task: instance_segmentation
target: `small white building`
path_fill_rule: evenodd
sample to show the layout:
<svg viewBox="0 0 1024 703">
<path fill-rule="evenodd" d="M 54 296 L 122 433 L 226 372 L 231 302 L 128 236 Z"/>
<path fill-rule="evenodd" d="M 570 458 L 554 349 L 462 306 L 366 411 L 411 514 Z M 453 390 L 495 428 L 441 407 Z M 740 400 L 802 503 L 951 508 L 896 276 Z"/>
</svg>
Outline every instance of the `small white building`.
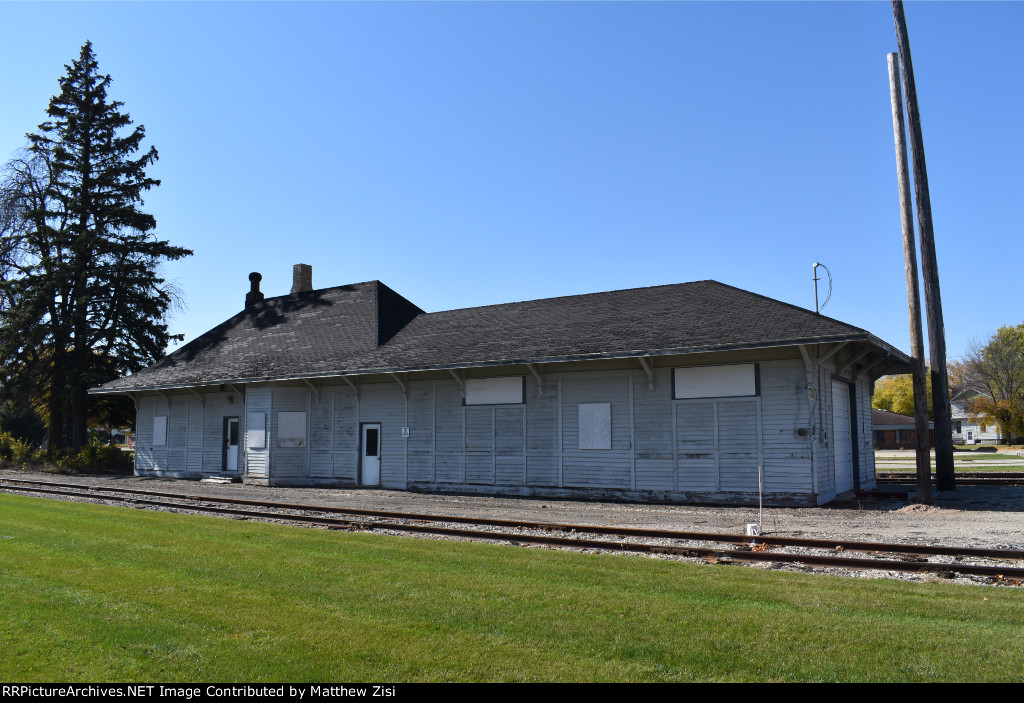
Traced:
<svg viewBox="0 0 1024 703">
<path fill-rule="evenodd" d="M 1003 441 L 999 426 L 994 423 L 982 423 L 973 418 L 968 409 L 973 401 L 980 397 L 991 397 L 981 391 L 973 389 L 965 389 L 951 399 L 951 421 L 952 439 L 954 444 L 974 445 L 979 444 L 997 444 Z"/>
<path fill-rule="evenodd" d="M 266 485 L 377 486 L 396 489 L 737 504 L 757 502 L 760 490 L 769 505 L 812 505 L 828 502 L 840 493 L 875 486 L 870 399 L 874 380 L 885 373 L 908 373 L 909 357 L 868 332 L 813 312 L 716 282 L 704 281 L 428 313 L 377 281 L 311 291 L 309 268 L 299 265 L 293 294 L 263 300 L 255 273 L 245 310 L 143 371 L 98 387 L 91 392 L 129 394 L 137 403 L 136 473 L 192 478 L 223 474 Z"/>
</svg>

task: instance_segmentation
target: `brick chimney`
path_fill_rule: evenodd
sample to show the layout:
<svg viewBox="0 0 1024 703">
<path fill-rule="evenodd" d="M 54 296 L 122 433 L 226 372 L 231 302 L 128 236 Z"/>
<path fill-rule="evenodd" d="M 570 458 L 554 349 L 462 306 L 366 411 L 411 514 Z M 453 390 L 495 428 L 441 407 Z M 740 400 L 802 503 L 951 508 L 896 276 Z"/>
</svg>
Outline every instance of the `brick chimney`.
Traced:
<svg viewBox="0 0 1024 703">
<path fill-rule="evenodd" d="M 249 279 L 251 287 L 250 291 L 245 295 L 245 307 L 246 309 L 250 307 L 255 303 L 264 300 L 265 296 L 259 289 L 260 283 L 262 276 L 259 272 L 253 272 L 249 274 Z"/>
<path fill-rule="evenodd" d="M 293 266 L 293 284 L 291 290 L 292 294 L 310 291 L 313 290 L 312 283 L 312 269 L 311 265 L 303 264 L 297 264 Z"/>
</svg>

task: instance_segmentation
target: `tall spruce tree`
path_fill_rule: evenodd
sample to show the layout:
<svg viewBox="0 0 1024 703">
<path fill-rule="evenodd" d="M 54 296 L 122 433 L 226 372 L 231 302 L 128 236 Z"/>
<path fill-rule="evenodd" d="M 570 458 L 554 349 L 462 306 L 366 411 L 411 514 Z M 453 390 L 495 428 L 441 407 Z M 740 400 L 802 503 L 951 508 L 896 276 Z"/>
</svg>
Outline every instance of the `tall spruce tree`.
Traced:
<svg viewBox="0 0 1024 703">
<path fill-rule="evenodd" d="M 162 356 L 171 336 L 164 319 L 173 299 L 171 289 L 158 274 L 160 262 L 190 256 L 192 252 L 155 238 L 156 218 L 142 211 L 144 193 L 161 182 L 146 175 L 146 168 L 158 159 L 155 147 L 140 152 L 146 131 L 121 110 L 123 103 L 106 98 L 111 76 L 100 74 L 90 41 L 59 81 L 61 92 L 50 100 L 46 121 L 31 135 L 24 156 L 7 163 L 0 195 L 0 363 L 5 368 L 0 380 L 6 394 L 32 392 L 46 397 L 49 444 L 56 447 L 66 445 L 66 425 L 70 419 L 72 447 L 86 443 L 89 406 L 88 388 L 145 366 Z"/>
</svg>

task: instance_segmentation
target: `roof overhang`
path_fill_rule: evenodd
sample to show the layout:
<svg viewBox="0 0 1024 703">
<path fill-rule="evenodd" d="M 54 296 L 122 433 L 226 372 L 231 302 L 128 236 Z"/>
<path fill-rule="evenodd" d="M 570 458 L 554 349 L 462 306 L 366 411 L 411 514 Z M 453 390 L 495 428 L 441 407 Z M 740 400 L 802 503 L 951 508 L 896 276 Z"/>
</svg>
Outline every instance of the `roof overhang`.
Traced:
<svg viewBox="0 0 1024 703">
<path fill-rule="evenodd" d="M 99 387 L 88 390 L 89 394 L 130 394 L 139 392 L 203 387 L 236 384 L 291 381 L 391 374 L 524 365 L 576 362 L 667 356 L 679 356 L 702 353 L 745 351 L 848 342 L 860 342 L 868 344 L 885 355 L 872 370 L 872 378 L 894 373 L 911 373 L 911 358 L 877 337 L 866 332 L 862 334 L 787 340 L 778 340 L 753 344 L 715 345 L 681 348 L 515 358 L 414 366 L 359 368 L 347 370 L 247 377 L 226 377 L 174 384 L 143 385 L 111 389 Z"/>
</svg>

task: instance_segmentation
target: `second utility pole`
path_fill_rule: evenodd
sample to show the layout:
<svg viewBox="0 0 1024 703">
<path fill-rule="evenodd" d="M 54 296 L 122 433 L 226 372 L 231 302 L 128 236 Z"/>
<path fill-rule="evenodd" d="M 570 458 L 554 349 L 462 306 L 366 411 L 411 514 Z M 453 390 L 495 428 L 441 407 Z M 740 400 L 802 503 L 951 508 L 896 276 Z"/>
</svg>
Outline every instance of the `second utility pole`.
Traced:
<svg viewBox="0 0 1024 703">
<path fill-rule="evenodd" d="M 916 250 L 904 123 L 902 94 L 900 88 L 900 74 L 899 59 L 897 53 L 889 53 L 888 64 L 896 154 L 907 289 L 911 347 L 916 447 L 917 503 L 928 505 L 932 504 L 930 447 L 928 437 L 927 387 Z"/>
<path fill-rule="evenodd" d="M 955 490 L 950 411 L 944 330 L 932 219 L 921 124 L 904 10 L 902 0 L 891 0 L 902 72 L 917 209 L 929 344 L 933 393 L 933 412 L 936 456 L 936 485 L 939 490 Z"/>
</svg>

